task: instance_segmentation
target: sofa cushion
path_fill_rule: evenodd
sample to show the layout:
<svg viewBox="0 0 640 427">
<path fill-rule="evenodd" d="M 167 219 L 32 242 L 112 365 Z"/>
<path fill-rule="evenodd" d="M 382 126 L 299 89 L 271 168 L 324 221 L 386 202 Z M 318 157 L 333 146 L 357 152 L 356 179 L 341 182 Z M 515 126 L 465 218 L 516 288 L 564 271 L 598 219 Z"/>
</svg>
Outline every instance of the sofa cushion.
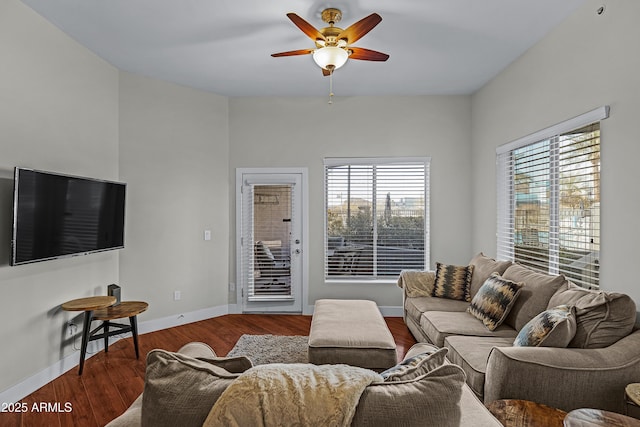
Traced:
<svg viewBox="0 0 640 427">
<path fill-rule="evenodd" d="M 511 347 L 513 342 L 512 338 L 486 337 L 449 336 L 445 339 L 444 346 L 449 349 L 447 358 L 450 362 L 462 367 L 467 377 L 466 381 L 475 394 L 481 398 L 484 394 L 484 390 L 486 367 L 489 355 L 491 351 L 494 347 Z"/>
<path fill-rule="evenodd" d="M 534 317 L 548 308 L 549 300 L 560 287 L 566 283 L 566 278 L 561 275 L 551 275 L 539 272 L 533 270 L 518 264 L 513 264 L 503 273 L 503 278 L 517 282 L 525 283 L 518 298 L 504 322 L 518 331 Z M 563 305 L 561 304 L 556 304 L 552 306 Z"/>
<path fill-rule="evenodd" d="M 466 311 L 470 302 L 449 299 L 429 297 L 417 297 L 415 298 L 409 298 L 405 299 L 405 309 L 408 316 L 416 320 L 416 324 L 420 322 L 420 318 L 423 313 L 429 311 Z"/>
<path fill-rule="evenodd" d="M 153 350 L 147 354 L 147 365 L 142 403 L 141 426 L 201 426 L 205 420 L 214 403 L 227 387 L 238 375 L 230 373 L 224 369 L 208 362 L 181 354 L 160 350 Z"/>
<path fill-rule="evenodd" d="M 403 426 L 420 426 L 431 425 L 438 426 L 459 425 L 461 417 L 460 401 L 465 380 L 465 375 L 460 367 L 450 364 L 445 364 L 427 373 L 409 381 L 375 383 L 367 387 L 361 396 L 351 426 L 396 425 L 400 422 Z"/>
<path fill-rule="evenodd" d="M 517 331 L 510 327 L 505 325 L 498 326 L 494 331 L 490 331 L 483 323 L 473 316 L 466 312 L 443 312 L 431 311 L 423 314 L 420 321 L 420 326 L 431 342 L 439 347 L 443 347 L 445 338 L 452 335 L 495 337 L 500 337 L 511 338 L 511 343 L 517 335 Z"/>
<path fill-rule="evenodd" d="M 432 296 L 437 297 L 465 301 L 469 302 L 471 300 L 470 293 L 470 286 L 473 270 L 473 266 L 460 266 L 443 264 L 438 262 L 436 265 L 436 270 L 435 281 L 432 293 Z"/>
<path fill-rule="evenodd" d="M 504 320 L 517 299 L 523 285 L 512 281 L 501 278 L 497 273 L 493 273 L 485 282 L 471 302 L 470 306 L 467 310 L 470 314 L 482 321 L 487 328 L 492 331 L 496 329 Z"/>
<path fill-rule="evenodd" d="M 529 346 L 536 347 L 540 346 L 549 347 L 566 347 L 576 334 L 576 321 L 574 309 L 566 305 L 562 305 L 547 310 L 539 314 L 526 324 L 520 331 L 513 344 L 515 346 Z"/>
<path fill-rule="evenodd" d="M 609 293 L 602 291 L 594 291 L 582 288 L 572 283 L 568 283 L 563 290 L 556 293 L 549 301 L 549 305 L 558 305 L 565 304 L 575 307 L 576 319 L 576 333 L 568 346 L 576 348 L 605 348 L 632 332 L 636 319 L 636 306 L 633 300 L 627 295 L 618 293 Z"/>
<path fill-rule="evenodd" d="M 490 277 L 493 272 L 502 275 L 504 272 L 512 263 L 511 261 L 498 261 L 492 258 L 486 256 L 481 252 L 473 257 L 468 264 L 473 266 L 473 270 L 470 289 L 470 295 L 472 299 L 477 293 L 486 280 Z"/>
<path fill-rule="evenodd" d="M 384 382 L 405 381 L 414 379 L 429 372 L 438 367 L 443 365 L 448 350 L 444 347 L 436 350 L 429 350 L 415 355 L 409 358 L 405 358 L 402 362 L 384 371 L 380 375 L 386 380 Z"/>
</svg>

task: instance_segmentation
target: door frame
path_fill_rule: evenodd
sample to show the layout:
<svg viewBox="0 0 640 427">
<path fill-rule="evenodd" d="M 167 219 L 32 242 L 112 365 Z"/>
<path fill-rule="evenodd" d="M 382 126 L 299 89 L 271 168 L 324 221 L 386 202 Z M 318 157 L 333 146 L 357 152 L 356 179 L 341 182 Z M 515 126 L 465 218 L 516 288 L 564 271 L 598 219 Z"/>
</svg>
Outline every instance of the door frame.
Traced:
<svg viewBox="0 0 640 427">
<path fill-rule="evenodd" d="M 235 258 L 236 280 L 236 305 L 238 312 L 242 313 L 244 309 L 244 303 L 242 291 L 242 273 L 241 269 L 242 249 L 241 241 L 242 219 L 242 199 L 241 194 L 243 182 L 243 175 L 248 174 L 297 174 L 301 175 L 301 203 L 300 207 L 301 211 L 300 215 L 301 221 L 301 243 L 302 257 L 300 277 L 302 283 L 301 300 L 302 314 L 311 314 L 308 303 L 308 262 L 309 210 L 308 179 L 308 168 L 304 167 L 276 167 L 274 168 L 236 168 L 235 203 L 236 210 L 235 215 Z"/>
</svg>

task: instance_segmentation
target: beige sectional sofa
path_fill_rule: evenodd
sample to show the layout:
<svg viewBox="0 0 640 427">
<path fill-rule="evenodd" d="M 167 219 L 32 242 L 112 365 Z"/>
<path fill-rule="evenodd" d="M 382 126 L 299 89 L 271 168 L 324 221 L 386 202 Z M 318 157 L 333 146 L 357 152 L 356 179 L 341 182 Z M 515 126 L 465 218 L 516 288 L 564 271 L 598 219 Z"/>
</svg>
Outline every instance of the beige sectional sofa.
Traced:
<svg viewBox="0 0 640 427">
<path fill-rule="evenodd" d="M 492 331 L 480 320 L 468 311 L 471 302 L 433 296 L 436 272 L 403 272 L 398 281 L 404 292 L 403 306 L 405 322 L 417 340 L 448 348 L 447 358 L 465 371 L 468 385 L 485 404 L 500 399 L 523 399 L 538 402 L 567 411 L 583 407 L 598 408 L 624 413 L 624 388 L 628 383 L 640 381 L 640 330 L 635 329 L 636 305 L 628 296 L 622 294 L 591 291 L 576 286 L 560 275 L 556 276 L 540 273 L 518 264 L 507 261 L 500 262 L 478 253 L 469 263 L 472 268 L 468 299 L 473 300 L 492 273 L 498 273 L 498 277 L 521 285 L 520 291 L 502 323 Z M 529 322 L 534 323 L 549 309 L 563 305 L 571 313 L 571 334 L 562 345 L 541 346 L 514 346 L 514 341 Z"/>
<path fill-rule="evenodd" d="M 367 386 L 358 401 L 350 425 L 355 426 L 438 426 L 501 427 L 501 425 L 478 399 L 465 383 L 465 375 L 461 368 L 450 363 L 444 357 L 446 350 L 440 350 L 428 344 L 418 343 L 406 353 L 405 361 L 411 362 L 394 371 L 396 376 L 393 381 L 375 382 Z M 251 361 L 245 357 L 219 358 L 210 347 L 202 343 L 190 343 L 175 353 L 154 349 L 147 357 L 147 366 L 144 391 L 123 414 L 109 423 L 106 427 L 168 426 L 183 426 L 257 425 L 246 420 L 240 424 L 214 421 L 209 414 L 212 407 L 221 397 L 223 393 L 241 374 L 251 368 Z M 276 425 L 319 425 L 316 423 L 298 422 L 299 411 L 292 411 L 285 417 L 278 418 Z M 264 396 L 255 397 L 253 392 L 245 395 L 261 402 Z M 304 408 L 303 404 L 296 401 L 293 406 Z M 280 365 L 287 369 L 293 369 L 293 365 Z M 267 400 L 273 398 L 269 388 Z M 416 365 L 415 360 L 420 360 L 420 365 Z M 329 368 L 337 365 L 324 365 Z"/>
</svg>

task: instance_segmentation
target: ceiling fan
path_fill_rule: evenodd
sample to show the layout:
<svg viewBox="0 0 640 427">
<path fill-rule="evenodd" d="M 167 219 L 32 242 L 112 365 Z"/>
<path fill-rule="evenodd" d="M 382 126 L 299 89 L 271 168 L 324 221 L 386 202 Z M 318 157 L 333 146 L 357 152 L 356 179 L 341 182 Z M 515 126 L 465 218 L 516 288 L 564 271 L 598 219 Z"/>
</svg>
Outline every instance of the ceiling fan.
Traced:
<svg viewBox="0 0 640 427">
<path fill-rule="evenodd" d="M 374 28 L 382 19 L 380 15 L 374 13 L 364 18 L 345 29 L 334 26 L 342 19 L 342 12 L 335 8 L 327 8 L 321 12 L 321 19 L 330 26 L 318 30 L 295 13 L 288 13 L 287 17 L 310 38 L 315 42 L 316 49 L 303 49 L 271 54 L 272 57 L 277 57 L 313 54 L 313 58 L 317 65 L 322 68 L 323 75 L 328 76 L 346 63 L 348 59 L 375 61 L 385 61 L 390 57 L 386 53 L 358 47 L 350 46 Z"/>
</svg>

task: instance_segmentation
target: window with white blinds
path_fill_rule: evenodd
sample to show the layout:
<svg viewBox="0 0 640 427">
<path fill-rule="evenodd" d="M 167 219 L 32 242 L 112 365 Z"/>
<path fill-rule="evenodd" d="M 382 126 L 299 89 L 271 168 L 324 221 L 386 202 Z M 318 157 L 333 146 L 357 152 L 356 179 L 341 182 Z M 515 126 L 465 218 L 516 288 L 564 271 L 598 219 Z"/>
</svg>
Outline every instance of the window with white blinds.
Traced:
<svg viewBox="0 0 640 427">
<path fill-rule="evenodd" d="M 385 158 L 337 159 L 325 159 L 325 279 L 382 279 L 396 277 L 402 269 L 425 269 L 429 264 L 429 158 Z"/>
<path fill-rule="evenodd" d="M 513 260 L 536 269 L 553 274 L 562 274 L 580 286 L 597 289 L 599 285 L 600 233 L 600 121 L 608 116 L 608 107 L 604 107 L 498 148 L 497 152 L 498 230 L 498 258 Z"/>
<path fill-rule="evenodd" d="M 243 244 L 242 262 L 243 266 L 244 282 L 247 288 L 247 296 L 249 301 L 276 300 L 283 300 L 292 298 L 291 264 L 290 254 L 291 248 L 291 232 L 292 220 L 298 207 L 298 202 L 293 195 L 293 184 L 272 184 L 258 185 L 245 181 L 243 189 L 243 198 L 244 204 L 242 212 Z"/>
</svg>

